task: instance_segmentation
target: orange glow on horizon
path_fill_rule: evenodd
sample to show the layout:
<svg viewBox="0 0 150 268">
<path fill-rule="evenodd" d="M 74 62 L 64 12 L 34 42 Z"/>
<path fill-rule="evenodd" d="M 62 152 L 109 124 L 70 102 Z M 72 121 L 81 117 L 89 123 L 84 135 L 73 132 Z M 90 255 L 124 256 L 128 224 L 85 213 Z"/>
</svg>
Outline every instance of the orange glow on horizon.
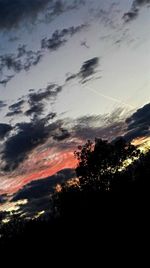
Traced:
<svg viewBox="0 0 150 268">
<path fill-rule="evenodd" d="M 139 147 L 137 148 L 143 152 L 145 152 L 149 150 L 150 148 L 150 137 L 139 137 L 141 138 L 137 138 L 132 141 L 132 143 L 133 145 Z"/>
<path fill-rule="evenodd" d="M 6 182 L 5 180 L 4 183 L 1 183 L 0 192 L 1 195 L 4 194 L 12 195 L 22 188 L 24 186 L 34 180 L 43 179 L 47 177 L 51 176 L 62 170 L 66 168 L 75 168 L 77 164 L 77 161 L 74 156 L 74 153 L 69 151 L 64 151 L 66 152 L 58 152 L 53 159 L 52 156 L 49 160 L 45 160 L 46 164 L 41 167 L 35 166 L 37 160 L 37 164 L 39 159 L 42 159 L 40 153 L 35 160 L 35 163 L 30 163 L 30 172 L 25 175 L 21 175 L 15 176 L 12 178 L 8 178 Z M 32 167 L 34 171 L 32 173 Z"/>
<path fill-rule="evenodd" d="M 39 147 L 31 153 L 27 159 L 18 167 L 18 170 L 10 174 L 5 175 L 1 177 L 0 188 L 0 195 L 5 194 L 10 195 L 14 194 L 21 189 L 27 184 L 35 180 L 43 179 L 49 177 L 66 168 L 76 168 L 78 160 L 74 156 L 74 150 L 73 148 L 66 150 L 58 151 L 54 148 L 50 149 L 51 148 L 41 150 L 41 148 Z M 150 137 L 143 137 L 132 140 L 132 144 L 136 146 L 144 153 L 150 146 Z"/>
</svg>

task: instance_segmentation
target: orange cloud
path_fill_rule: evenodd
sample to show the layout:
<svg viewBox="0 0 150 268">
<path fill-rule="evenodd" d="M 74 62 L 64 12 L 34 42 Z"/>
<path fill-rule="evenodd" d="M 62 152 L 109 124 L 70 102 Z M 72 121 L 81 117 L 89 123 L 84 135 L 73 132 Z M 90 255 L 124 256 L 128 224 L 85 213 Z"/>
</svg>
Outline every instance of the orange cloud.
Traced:
<svg viewBox="0 0 150 268">
<path fill-rule="evenodd" d="M 55 174 L 59 171 L 66 168 L 75 168 L 77 161 L 74 156 L 74 152 L 67 150 L 60 152 L 54 152 L 50 156 L 50 149 L 49 149 L 42 152 L 34 152 L 30 155 L 29 159 L 24 162 L 19 168 L 20 175 L 15 175 L 14 173 L 14 176 L 10 177 L 10 175 L 7 177 L 1 178 L 0 187 L 0 194 L 6 194 L 10 195 L 13 194 L 19 190 L 25 185 L 30 182 L 34 180 L 41 179 L 51 176 Z"/>
</svg>

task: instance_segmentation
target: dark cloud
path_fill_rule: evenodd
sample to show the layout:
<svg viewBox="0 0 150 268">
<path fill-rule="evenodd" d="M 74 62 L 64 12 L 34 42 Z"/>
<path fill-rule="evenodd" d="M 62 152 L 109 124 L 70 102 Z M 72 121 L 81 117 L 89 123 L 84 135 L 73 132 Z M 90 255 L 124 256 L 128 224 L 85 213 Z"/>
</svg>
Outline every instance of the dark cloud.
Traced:
<svg viewBox="0 0 150 268">
<path fill-rule="evenodd" d="M 8 29 L 8 30 L 18 26 L 20 22 L 27 20 L 25 21 L 28 21 L 26 22 L 35 20 L 38 13 L 44 9 L 48 3 L 52 2 L 52 0 L 0 0 L 0 28 L 3 29 Z"/>
<path fill-rule="evenodd" d="M 139 5 L 148 4 L 150 3 L 150 0 L 134 0 L 133 4 L 135 5 Z"/>
<path fill-rule="evenodd" d="M 35 117 L 28 123 L 20 123 L 13 127 L 14 131 L 11 136 L 8 137 L 4 144 L 3 151 L 1 151 L 1 158 L 4 164 L 5 163 L 4 171 L 11 171 L 18 167 L 19 164 L 26 159 L 31 151 L 39 145 L 44 145 L 48 138 L 51 138 L 49 142 L 49 146 L 56 147 L 59 151 L 69 149 L 73 151 L 76 149 L 80 142 L 83 143 L 89 139 L 94 141 L 95 137 L 109 140 L 110 141 L 114 140 L 114 138 L 121 136 L 130 141 L 135 138 L 149 136 L 150 134 L 150 104 L 146 104 L 143 108 L 139 109 L 131 116 L 126 120 L 120 117 L 122 110 L 120 109 L 115 110 L 111 115 L 90 116 L 86 116 L 76 119 L 73 123 L 71 119 L 58 120 L 52 123 L 50 120 L 56 117 L 56 113 L 51 113 L 46 116 L 42 119 L 36 118 Z M 12 128 L 10 125 L 2 124 L 0 126 L 0 137 L 4 137 Z M 40 95 L 40 97 L 34 95 L 32 98 L 32 102 L 36 101 L 40 103 L 43 95 Z M 19 107 L 19 104 L 13 104 L 12 107 Z"/>
<path fill-rule="evenodd" d="M 0 139 L 2 139 L 12 130 L 12 126 L 8 124 L 2 123 L 0 123 Z"/>
<path fill-rule="evenodd" d="M 0 205 L 6 202 L 7 200 L 7 195 L 0 195 Z M 0 214 L 1 216 L 1 212 Z"/>
<path fill-rule="evenodd" d="M 69 75 L 66 79 L 66 83 L 67 82 L 76 78 L 77 78 L 81 79 L 81 83 L 85 83 L 90 80 L 92 79 L 92 77 L 96 72 L 96 68 L 98 67 L 99 63 L 99 59 L 98 57 L 94 57 L 94 58 L 88 60 L 84 62 L 78 73 Z"/>
<path fill-rule="evenodd" d="M 52 97 L 56 97 L 58 93 L 62 90 L 62 87 L 60 86 L 55 85 L 57 84 L 51 84 L 43 91 L 40 90 L 36 93 L 30 93 L 29 96 L 29 103 L 34 104 L 32 103 L 36 104 L 38 102 L 42 101 L 46 99 L 48 99 Z"/>
<path fill-rule="evenodd" d="M 37 65 L 40 61 L 42 57 L 43 56 L 41 51 L 40 50 L 36 51 L 28 50 L 26 47 L 26 45 L 21 45 L 17 48 L 17 52 L 13 54 L 8 54 L 0 55 L 0 71 L 1 77 L 0 84 L 6 86 L 9 81 L 14 77 L 16 73 L 20 73 L 22 70 L 27 71 L 29 71 L 31 68 L 32 67 Z M 5 75 L 9 72 L 10 73 L 11 71 L 11 75 Z"/>
<path fill-rule="evenodd" d="M 44 49 L 46 48 L 52 51 L 56 50 L 66 43 L 68 41 L 65 39 L 60 35 L 59 36 L 59 32 L 57 30 L 56 33 L 55 31 L 50 39 L 44 38 L 43 40 L 42 38 L 41 45 L 42 50 L 44 47 Z"/>
<path fill-rule="evenodd" d="M 57 96 L 62 90 L 62 86 L 58 86 L 57 84 L 49 84 L 45 89 L 41 89 L 36 92 L 33 91 L 35 90 L 29 90 L 30 93 L 26 96 L 27 98 L 26 102 L 23 98 L 15 103 L 14 103 L 7 108 L 9 108 L 9 112 L 5 115 L 8 117 L 14 117 L 18 115 L 23 115 L 32 117 L 32 120 L 35 120 L 42 116 L 46 107 L 46 102 L 50 101 L 50 105 L 51 104 L 55 101 Z M 53 119 L 56 115 L 55 113 L 50 113 L 45 117 L 49 120 Z M 24 113 L 23 109 L 25 104 L 27 105 L 27 103 L 29 107 Z M 5 105 L 2 102 L 1 101 L 1 106 Z"/>
<path fill-rule="evenodd" d="M 148 104 L 147 104 L 143 107 L 139 109 L 130 117 L 126 120 L 127 125 L 128 125 L 127 129 L 127 133 L 125 136 L 126 139 L 131 140 L 135 138 L 142 137 L 150 136 L 150 103 Z"/>
<path fill-rule="evenodd" d="M 22 105 L 26 102 L 23 100 L 21 100 L 9 106 L 9 109 L 12 111 L 18 110 L 19 108 L 19 111 L 21 107 L 22 109 Z"/>
<path fill-rule="evenodd" d="M 4 107 L 8 106 L 7 105 L 5 102 L 0 100 L 0 110 Z"/>
<path fill-rule="evenodd" d="M 44 50 L 54 51 L 58 49 L 68 41 L 69 37 L 71 37 L 86 27 L 88 26 L 84 24 L 78 26 L 74 26 L 60 30 L 55 31 L 49 39 L 47 38 L 42 39 L 41 44 L 41 49 L 36 51 L 28 50 L 25 45 L 21 45 L 17 48 L 17 52 L 13 54 L 10 54 L 0 55 L 0 71 L 1 77 L 0 84 L 6 86 L 9 81 L 14 77 L 16 73 L 20 73 L 22 70 L 27 71 L 29 71 L 32 67 L 37 65 L 40 61 L 42 59 Z M 11 72 L 11 75 L 5 75 L 9 72 Z"/>
<path fill-rule="evenodd" d="M 26 213 L 26 217 L 27 216 L 33 217 L 37 212 L 45 210 L 44 211 L 48 212 L 50 209 L 50 196 L 54 190 L 54 188 L 58 183 L 62 183 L 66 181 L 75 177 L 75 171 L 71 169 L 65 169 L 60 171 L 54 175 L 41 180 L 34 181 L 28 184 L 22 189 L 13 197 L 12 202 L 15 202 L 19 200 L 26 199 L 28 200 L 28 203 L 22 206 L 21 206 L 20 210 L 21 214 Z"/>
<path fill-rule="evenodd" d="M 61 15 L 61 14 L 70 10 L 78 9 L 79 7 L 80 6 L 85 4 L 85 0 L 79 0 L 69 1 L 66 3 L 65 1 L 59 0 L 55 0 L 57 1 L 53 1 L 53 2 L 48 10 L 48 12 L 46 12 L 44 21 L 45 23 L 49 23 L 53 21 L 57 16 Z"/>
<path fill-rule="evenodd" d="M 30 68 L 37 65 L 40 61 L 43 55 L 42 54 L 40 50 L 36 51 L 38 52 L 31 51 L 27 51 L 25 61 L 23 64 L 23 68 L 21 69 L 24 69 L 26 71 L 30 70 Z"/>
<path fill-rule="evenodd" d="M 56 115 L 55 113 L 49 113 L 48 115 L 41 119 L 37 118 L 39 117 L 34 117 L 29 123 L 25 122 L 16 124 L 13 128 L 14 132 L 13 133 L 6 141 L 4 145 L 3 151 L 1 151 L 1 159 L 6 163 L 3 169 L 5 171 L 11 171 L 17 168 L 19 164 L 25 160 L 32 149 L 36 148 L 38 145 L 43 144 L 46 142 L 49 137 L 54 138 L 58 140 L 62 140 L 65 139 L 66 132 L 64 131 L 63 130 L 63 122 L 61 121 L 57 121 L 53 123 L 48 122 L 53 119 Z M 2 130 L 4 129 L 1 126 Z M 4 135 L 3 133 L 4 131 L 1 133 Z M 59 137 L 58 135 L 59 132 Z"/>
<path fill-rule="evenodd" d="M 30 68 L 36 65 L 40 62 L 42 55 L 41 51 L 33 52 L 35 51 L 30 50 L 26 50 L 26 48 L 23 44 L 23 46 L 19 46 L 18 49 L 17 54 L 9 54 L 1 55 L 0 58 L 0 72 L 4 77 L 5 78 L 1 80 L 0 83 L 5 85 L 13 78 L 15 74 L 20 72 L 23 70 L 27 71 L 31 69 Z M 12 73 L 13 74 L 5 77 L 5 73 L 9 71 L 9 72 L 11 71 Z"/>
<path fill-rule="evenodd" d="M 60 142 L 66 139 L 70 136 L 69 132 L 63 126 L 63 121 L 59 120 L 52 123 L 48 122 L 53 119 L 56 115 L 55 113 L 49 113 L 46 117 L 42 119 L 35 118 L 31 122 L 27 123 L 19 123 L 14 126 L 13 129 L 14 130 L 11 136 L 6 139 L 3 149 L 1 152 L 1 159 L 3 160 L 4 164 L 2 169 L 8 172 L 16 169 L 20 163 L 24 161 L 28 156 L 32 149 L 36 148 L 37 146 L 46 142 L 49 137 L 54 138 L 52 139 Z M 0 124 L 0 137 L 3 138 L 12 128 L 11 126 L 4 124 Z"/>
<path fill-rule="evenodd" d="M 44 179 L 36 181 L 33 181 L 27 185 L 17 193 L 14 197 L 12 201 L 17 201 L 21 199 L 26 199 L 30 200 L 34 199 L 41 198 L 50 194 L 54 190 L 54 186 L 65 181 L 67 179 L 72 178 L 76 175 L 75 174 L 74 170 L 70 169 L 65 169 L 63 170 L 62 170 L 57 173 L 56 174 Z"/>
<path fill-rule="evenodd" d="M 96 138 L 106 139 L 110 141 L 115 137 L 123 134 L 125 130 L 125 123 L 121 118 L 120 120 L 119 115 L 121 111 L 121 109 L 117 109 L 110 115 L 90 116 L 85 116 L 78 119 L 75 125 L 72 129 L 72 135 L 84 141 L 89 140 L 87 139 L 93 140 Z M 118 114 L 117 115 L 117 116 L 114 115 Z"/>
<path fill-rule="evenodd" d="M 97 137 L 98 138 L 105 139 L 111 141 L 118 137 L 124 137 L 126 140 L 131 141 L 135 138 L 141 137 L 145 137 L 150 136 L 150 104 L 146 104 L 143 108 L 139 109 L 131 116 L 126 119 L 120 117 L 120 114 L 124 111 L 121 109 L 116 109 L 113 113 L 109 115 L 91 116 L 86 116 L 79 118 L 75 121 L 73 126 L 69 127 L 63 127 L 68 124 L 66 124 L 65 119 L 63 122 L 59 122 L 58 126 L 55 129 L 55 133 L 56 137 L 52 136 L 57 140 L 57 136 L 61 135 L 61 129 L 64 129 L 64 134 L 66 134 L 66 139 L 70 139 L 74 138 L 84 143 L 87 139 L 93 140 Z M 64 138 L 64 143 L 59 143 L 58 146 L 59 148 L 67 146 Z M 71 143 L 72 149 L 79 144 L 75 144 Z M 63 142 L 63 139 L 58 139 L 58 141 Z M 71 119 L 70 122 L 68 126 L 72 124 Z"/>
<path fill-rule="evenodd" d="M 22 111 L 20 110 L 14 110 L 16 111 L 8 112 L 6 115 L 6 117 L 12 117 L 22 114 Z"/>
<path fill-rule="evenodd" d="M 123 20 L 124 18 L 125 22 L 129 22 L 136 18 L 138 16 L 140 7 L 143 5 L 149 4 L 150 2 L 150 0 L 134 0 L 132 3 L 132 5 L 130 11 L 126 13 L 123 15 Z"/>
<path fill-rule="evenodd" d="M 66 82 L 68 82 L 76 78 L 77 77 L 79 76 L 76 74 L 70 74 L 72 75 L 67 75 Z"/>
<path fill-rule="evenodd" d="M 67 11 L 71 10 L 76 9 L 81 5 L 85 4 L 85 0 L 77 0 L 71 1 L 71 3 L 66 2 L 62 0 L 0 0 L 0 29 L 3 30 L 10 30 L 15 28 L 19 26 L 23 23 L 26 25 L 29 23 L 33 23 L 37 20 L 38 22 L 42 21 L 43 22 L 48 23 L 55 19 L 58 16 Z M 42 19 L 42 20 L 38 18 L 38 14 L 42 12 L 43 10 L 44 12 L 44 19 Z"/>
<path fill-rule="evenodd" d="M 93 58 L 84 62 L 82 66 L 78 75 L 80 76 L 78 77 L 81 77 L 82 82 L 87 78 L 91 76 L 95 73 L 95 69 L 98 67 L 99 59 L 100 58 L 97 57 Z"/>
<path fill-rule="evenodd" d="M 41 44 L 41 48 L 43 49 L 47 49 L 51 51 L 54 51 L 58 49 L 62 46 L 68 41 L 68 37 L 72 37 L 74 35 L 79 32 L 86 27 L 88 26 L 84 24 L 80 25 L 75 27 L 76 26 L 74 26 L 67 28 L 66 28 L 62 30 L 57 30 L 52 34 L 51 38 L 47 39 L 47 38 L 42 39 Z"/>
<path fill-rule="evenodd" d="M 11 112 L 9 112 L 5 115 L 8 117 L 10 117 L 22 114 L 22 106 L 24 105 L 25 101 L 24 100 L 21 100 L 17 101 L 17 102 L 13 104 L 8 107 L 10 111 Z"/>
<path fill-rule="evenodd" d="M 11 55 L 6 55 L 0 56 L 0 67 L 1 73 L 5 67 L 8 70 L 13 70 L 15 72 L 19 72 L 21 71 L 23 67 L 21 62 L 20 59 L 19 59 L 13 55 L 9 54 Z"/>
<path fill-rule="evenodd" d="M 57 114 L 54 112 L 50 112 L 47 116 L 46 114 L 45 120 L 47 121 L 51 120 L 55 118 Z"/>
<path fill-rule="evenodd" d="M 128 22 L 136 18 L 138 14 L 138 9 L 132 9 L 132 10 L 128 12 L 123 15 L 123 18 L 125 22 Z"/>
<path fill-rule="evenodd" d="M 9 136 L 5 142 L 3 149 L 1 153 L 1 158 L 5 164 L 4 171 L 11 171 L 18 167 L 19 164 L 27 158 L 32 149 L 36 148 L 39 145 L 45 144 L 48 138 L 50 138 L 50 146 L 55 147 L 59 150 L 65 149 L 75 150 L 80 142 L 84 143 L 88 139 L 94 140 L 96 138 L 94 137 L 111 140 L 118 136 L 123 136 L 127 139 L 141 136 L 149 134 L 150 119 L 150 105 L 148 104 L 128 118 L 126 121 L 120 117 L 122 110 L 118 109 L 114 111 L 111 115 L 91 116 L 85 116 L 74 120 L 74 122 L 70 119 L 59 120 L 52 122 L 50 121 L 56 117 L 56 113 L 51 113 L 41 119 L 37 115 L 37 117 L 32 118 L 31 122 L 27 123 L 20 123 L 15 126 L 14 127 L 13 135 Z M 33 109 L 35 107 L 32 105 L 43 103 L 43 100 L 47 99 L 47 95 L 42 95 L 43 91 L 39 91 L 38 93 L 30 93 L 29 96 Z M 10 107 L 13 109 L 20 107 L 21 103 L 19 102 L 14 104 Z M 56 93 L 55 88 L 49 85 L 44 92 L 47 90 L 52 91 Z M 4 131 L 2 126 L 1 128 L 3 131 L 3 137 L 4 135 Z M 38 111 L 35 112 L 38 114 Z"/>
<path fill-rule="evenodd" d="M 42 103 L 38 103 L 36 104 L 32 104 L 30 109 L 28 109 L 25 113 L 26 116 L 30 116 L 34 115 L 34 117 L 39 117 L 41 114 L 42 116 L 42 114 L 44 110 L 44 104 Z"/>
<path fill-rule="evenodd" d="M 45 103 L 42 101 L 48 100 L 52 100 L 56 99 L 57 95 L 62 91 L 62 87 L 55 84 L 51 84 L 47 86 L 47 87 L 44 91 L 40 90 L 38 92 L 30 93 L 28 96 L 28 102 L 30 107 L 25 113 L 25 115 L 29 116 L 38 117 L 44 112 L 45 107 Z"/>
<path fill-rule="evenodd" d="M 54 137 L 53 135 L 54 140 L 59 141 L 65 140 L 66 139 L 70 137 L 71 135 L 68 130 L 60 127 L 58 130 L 58 133 L 55 133 Z"/>
<path fill-rule="evenodd" d="M 49 134 L 49 129 L 46 125 L 47 122 L 43 120 L 38 120 L 33 122 L 27 123 L 20 123 L 16 125 L 15 129 L 17 133 L 12 136 L 8 138 L 5 144 L 4 149 L 2 153 L 2 159 L 6 161 L 6 165 L 4 169 L 5 170 L 7 171 L 15 169 L 19 164 L 21 162 L 27 157 L 28 152 L 29 152 L 38 145 L 42 143 L 48 138 Z M 7 128 L 7 126 L 1 126 L 1 132 L 3 136 L 9 131 L 10 127 L 11 126 L 8 126 L 8 130 L 6 129 L 5 131 L 4 127 Z"/>
<path fill-rule="evenodd" d="M 8 75 L 10 76 L 6 76 L 4 79 L 0 80 L 0 84 L 4 86 L 6 86 L 9 81 L 15 76 L 13 75 Z"/>
</svg>

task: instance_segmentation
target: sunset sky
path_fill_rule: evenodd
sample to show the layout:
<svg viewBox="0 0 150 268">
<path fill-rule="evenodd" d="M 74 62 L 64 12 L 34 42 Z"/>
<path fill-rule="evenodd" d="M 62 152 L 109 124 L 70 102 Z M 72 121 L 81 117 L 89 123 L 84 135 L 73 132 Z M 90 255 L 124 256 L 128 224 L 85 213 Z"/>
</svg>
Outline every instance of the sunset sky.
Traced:
<svg viewBox="0 0 150 268">
<path fill-rule="evenodd" d="M 48 178 L 66 169 L 72 170 L 76 165 L 77 161 L 74 157 L 74 152 L 79 144 L 83 144 L 88 139 L 98 137 L 112 140 L 119 136 L 123 136 L 130 141 L 141 141 L 149 139 L 150 133 L 150 92 L 149 88 L 150 80 L 150 0 L 144 0 L 4 0 L 0 0 L 0 207 L 11 200 L 22 190 L 26 189 L 27 184 L 31 185 L 32 181 Z"/>
</svg>

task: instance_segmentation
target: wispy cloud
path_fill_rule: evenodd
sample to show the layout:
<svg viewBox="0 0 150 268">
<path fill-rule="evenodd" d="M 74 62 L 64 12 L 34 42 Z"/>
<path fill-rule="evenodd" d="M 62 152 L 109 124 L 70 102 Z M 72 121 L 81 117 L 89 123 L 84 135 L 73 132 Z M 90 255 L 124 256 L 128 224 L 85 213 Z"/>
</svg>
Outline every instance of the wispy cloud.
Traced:
<svg viewBox="0 0 150 268">
<path fill-rule="evenodd" d="M 31 50 L 27 49 L 26 45 L 25 44 L 21 45 L 18 46 L 16 53 L 15 53 L 0 55 L 0 71 L 1 77 L 0 84 L 6 86 L 9 81 L 18 73 L 22 71 L 28 72 L 26 71 L 28 71 L 33 67 L 39 64 L 41 60 L 44 56 L 46 51 L 52 52 L 56 51 L 60 48 L 66 43 L 68 42 L 71 37 L 88 27 L 87 26 L 86 24 L 82 24 L 77 26 L 72 26 L 68 28 L 65 28 L 61 30 L 57 30 L 52 34 L 50 38 L 44 37 L 41 41 L 40 48 L 36 51 Z M 8 76 L 8 73 L 12 73 L 10 74 Z"/>
<path fill-rule="evenodd" d="M 86 83 L 88 81 L 93 78 L 93 77 L 96 72 L 96 70 L 99 64 L 99 58 L 97 57 L 93 57 L 95 58 L 92 58 L 84 62 L 81 67 L 78 73 L 69 75 L 66 79 L 66 82 L 68 82 L 75 79 L 75 78 L 79 78 L 82 84 Z"/>
<path fill-rule="evenodd" d="M 59 86 L 55 84 L 51 84 L 47 86 L 46 89 L 42 90 L 41 89 L 37 92 L 31 93 L 28 95 L 28 99 L 29 109 L 25 111 L 25 115 L 28 116 L 32 116 L 33 118 L 37 118 L 41 116 L 43 113 L 45 109 L 45 105 L 44 101 L 48 101 L 49 100 L 54 101 L 59 93 L 62 91 L 62 86 Z"/>
<path fill-rule="evenodd" d="M 48 49 L 50 51 L 54 51 L 58 49 L 62 46 L 67 42 L 69 37 L 71 37 L 87 27 L 87 25 L 85 24 L 81 24 L 83 25 L 68 27 L 70 28 L 65 28 L 62 30 L 56 30 L 52 35 L 50 38 L 46 38 L 42 39 L 41 44 L 41 48 L 44 49 Z"/>
<path fill-rule="evenodd" d="M 123 20 L 124 18 L 125 22 L 129 22 L 136 18 L 138 15 L 141 7 L 144 5 L 150 4 L 150 0 L 135 0 L 132 2 L 131 9 L 123 15 Z"/>
<path fill-rule="evenodd" d="M 0 110 L 5 107 L 8 105 L 3 101 L 0 100 Z"/>
<path fill-rule="evenodd" d="M 35 52 L 31 50 L 27 50 L 25 45 L 18 47 L 17 52 L 16 54 L 8 54 L 0 55 L 0 72 L 2 77 L 3 77 L 1 81 L 0 79 L 0 84 L 6 86 L 9 81 L 14 77 L 16 73 L 20 73 L 22 70 L 27 71 L 29 71 L 31 68 L 32 67 L 37 65 L 40 61 L 42 57 L 42 54 L 40 50 L 39 50 Z M 11 75 L 7 75 L 8 72 L 11 72 Z"/>
</svg>

